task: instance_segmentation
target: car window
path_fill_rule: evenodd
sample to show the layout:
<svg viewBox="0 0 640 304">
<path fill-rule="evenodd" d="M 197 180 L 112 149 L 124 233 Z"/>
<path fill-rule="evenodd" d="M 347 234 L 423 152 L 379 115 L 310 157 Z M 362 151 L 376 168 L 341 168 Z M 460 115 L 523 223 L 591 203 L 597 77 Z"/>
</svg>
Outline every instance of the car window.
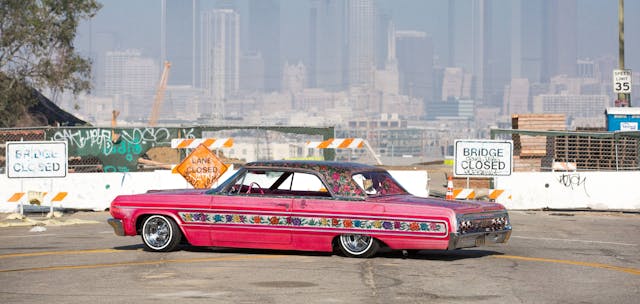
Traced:
<svg viewBox="0 0 640 304">
<path fill-rule="evenodd" d="M 361 187 L 368 196 L 394 195 L 399 194 L 406 194 L 406 191 L 386 172 L 364 172 L 352 175 L 352 178 L 360 188 Z"/>
<path fill-rule="evenodd" d="M 321 196 L 326 197 L 331 196 L 319 177 L 313 174 L 301 172 L 282 171 L 272 170 L 252 170 L 247 171 L 236 179 L 235 183 L 230 189 L 229 193 L 236 194 L 284 196 Z"/>
<path fill-rule="evenodd" d="M 299 172 L 294 172 L 277 188 L 282 190 L 301 191 L 316 191 L 327 192 L 326 188 L 320 179 L 315 175 L 307 173 Z"/>
<path fill-rule="evenodd" d="M 231 191 L 233 193 L 264 193 L 264 189 L 269 189 L 273 185 L 274 185 L 283 174 L 283 172 L 272 171 L 262 170 L 247 170 L 244 175 L 240 176 L 236 181 Z"/>
</svg>

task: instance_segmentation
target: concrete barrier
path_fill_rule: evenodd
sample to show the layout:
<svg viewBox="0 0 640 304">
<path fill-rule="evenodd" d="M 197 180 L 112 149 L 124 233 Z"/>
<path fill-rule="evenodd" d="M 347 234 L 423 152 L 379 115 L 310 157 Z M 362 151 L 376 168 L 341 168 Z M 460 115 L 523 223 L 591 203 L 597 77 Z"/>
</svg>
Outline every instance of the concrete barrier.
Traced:
<svg viewBox="0 0 640 304">
<path fill-rule="evenodd" d="M 579 208 L 589 208 L 601 210 L 612 209 L 636 210 L 640 209 L 640 189 L 638 185 L 640 178 L 640 172 L 634 171 L 621 171 L 617 172 L 515 172 L 510 176 L 496 178 L 495 188 L 504 189 L 509 195 L 502 195 L 497 201 L 510 209 L 532 209 L 549 208 L 556 209 Z"/>
<path fill-rule="evenodd" d="M 48 179 L 44 178 L 18 179 L 9 179 L 4 175 L 0 175 L 0 212 L 17 212 L 21 201 L 25 205 L 29 205 L 29 193 L 36 193 L 39 197 L 54 197 L 39 203 L 44 206 L 51 206 L 52 202 L 55 208 L 63 208 L 102 211 L 109 208 L 111 201 L 118 195 L 144 193 L 150 190 L 192 188 L 181 175 L 172 173 L 169 169 L 150 172 L 109 173 L 72 173 L 63 178 Z M 427 187 L 428 175 L 426 171 L 389 171 L 410 192 L 419 196 L 428 196 L 429 192 Z M 213 187 L 217 186 L 236 172 L 231 166 Z M 53 199 L 60 196 L 50 194 L 66 192 L 63 200 L 57 200 Z"/>
<path fill-rule="evenodd" d="M 505 190 L 496 201 L 511 209 L 530 209 L 551 208 L 555 209 L 578 208 L 589 208 L 603 210 L 640 210 L 640 190 L 637 185 L 640 180 L 640 172 L 515 172 L 510 176 L 496 178 L 495 188 Z M 143 193 L 152 189 L 167 189 L 192 188 L 181 176 L 166 169 L 152 172 L 112 173 L 70 173 L 66 178 L 46 179 L 8 179 L 5 174 L 0 176 L 0 212 L 16 212 L 20 201 L 29 205 L 29 192 L 34 192 L 45 198 L 41 205 L 49 206 L 54 197 L 61 198 L 56 193 L 67 192 L 63 198 L 53 202 L 54 207 L 90 210 L 105 210 L 116 195 Z M 411 193 L 418 196 L 429 196 L 428 173 L 423 170 L 391 170 L 390 173 Z M 231 167 L 220 180 L 220 183 L 233 174 L 235 170 Z"/>
</svg>

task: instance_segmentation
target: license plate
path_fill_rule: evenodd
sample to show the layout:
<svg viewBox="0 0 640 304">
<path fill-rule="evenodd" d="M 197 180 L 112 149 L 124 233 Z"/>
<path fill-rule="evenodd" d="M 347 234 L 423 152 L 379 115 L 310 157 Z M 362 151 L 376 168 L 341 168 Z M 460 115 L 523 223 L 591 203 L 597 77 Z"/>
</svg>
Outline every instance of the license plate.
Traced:
<svg viewBox="0 0 640 304">
<path fill-rule="evenodd" d="M 485 237 L 483 236 L 481 236 L 477 238 L 476 237 L 475 244 L 476 247 L 483 246 L 485 245 Z"/>
</svg>

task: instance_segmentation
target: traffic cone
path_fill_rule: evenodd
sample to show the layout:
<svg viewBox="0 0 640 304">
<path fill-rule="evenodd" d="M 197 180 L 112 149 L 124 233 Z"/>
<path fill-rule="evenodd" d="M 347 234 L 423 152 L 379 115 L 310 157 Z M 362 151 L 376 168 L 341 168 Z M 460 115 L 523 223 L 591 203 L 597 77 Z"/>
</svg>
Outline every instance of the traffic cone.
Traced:
<svg viewBox="0 0 640 304">
<path fill-rule="evenodd" d="M 446 200 L 454 200 L 453 191 L 453 180 L 452 176 L 449 176 L 448 179 L 447 185 Z"/>
</svg>

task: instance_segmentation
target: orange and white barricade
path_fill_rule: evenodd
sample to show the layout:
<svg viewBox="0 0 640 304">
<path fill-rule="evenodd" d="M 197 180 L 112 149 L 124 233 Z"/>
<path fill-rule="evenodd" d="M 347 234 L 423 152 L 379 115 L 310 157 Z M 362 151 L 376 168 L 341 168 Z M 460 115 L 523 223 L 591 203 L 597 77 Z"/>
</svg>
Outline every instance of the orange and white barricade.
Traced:
<svg viewBox="0 0 640 304">
<path fill-rule="evenodd" d="M 198 139 L 171 139 L 171 147 L 179 149 L 194 149 L 202 144 L 211 150 L 211 149 L 226 148 L 231 148 L 234 144 L 233 138 L 202 138 Z"/>
<path fill-rule="evenodd" d="M 452 194 L 454 199 L 459 200 L 470 200 L 474 199 L 476 195 L 474 189 L 467 188 L 464 188 L 460 189 L 453 189 Z"/>
<path fill-rule="evenodd" d="M 504 189 L 489 189 L 488 198 L 491 201 L 501 203 L 505 201 L 510 200 L 512 199 L 512 195 L 507 191 Z"/>
<path fill-rule="evenodd" d="M 328 149 L 361 149 L 365 148 L 365 143 L 364 139 L 360 138 L 331 138 L 321 142 L 307 142 L 307 148 Z"/>
</svg>

